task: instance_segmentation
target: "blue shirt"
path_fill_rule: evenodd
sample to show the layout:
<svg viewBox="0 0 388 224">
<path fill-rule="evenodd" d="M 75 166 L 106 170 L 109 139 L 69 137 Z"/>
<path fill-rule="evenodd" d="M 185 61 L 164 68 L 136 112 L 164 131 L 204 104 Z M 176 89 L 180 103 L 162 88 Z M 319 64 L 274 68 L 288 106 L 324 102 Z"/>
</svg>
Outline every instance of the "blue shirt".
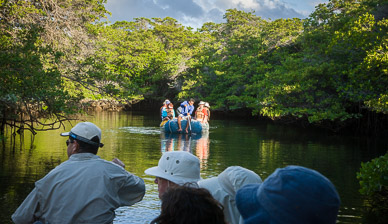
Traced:
<svg viewBox="0 0 388 224">
<path fill-rule="evenodd" d="M 166 107 L 163 107 L 162 112 L 162 117 L 161 115 L 162 119 L 162 120 L 169 115 L 167 113 Z"/>
<path fill-rule="evenodd" d="M 190 114 L 191 115 L 194 110 L 194 106 L 189 104 L 188 101 L 183 101 L 185 102 L 182 102 L 180 106 L 182 107 L 182 113 L 185 117 L 186 116 Z M 186 105 L 188 106 L 185 106 Z"/>
</svg>

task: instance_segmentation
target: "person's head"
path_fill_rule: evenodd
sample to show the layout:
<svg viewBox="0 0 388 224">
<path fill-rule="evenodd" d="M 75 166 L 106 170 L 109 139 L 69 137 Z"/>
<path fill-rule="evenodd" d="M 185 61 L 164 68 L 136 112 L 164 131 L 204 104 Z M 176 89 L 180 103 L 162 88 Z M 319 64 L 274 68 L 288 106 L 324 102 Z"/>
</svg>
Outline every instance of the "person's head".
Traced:
<svg viewBox="0 0 388 224">
<path fill-rule="evenodd" d="M 189 101 L 190 106 L 191 105 L 194 105 L 195 101 L 192 97 Z"/>
<path fill-rule="evenodd" d="M 101 137 L 101 130 L 94 124 L 90 122 L 80 122 L 70 130 L 70 132 L 61 133 L 61 136 L 69 136 L 69 138 L 66 142 L 67 146 L 67 153 L 69 158 L 72 154 L 81 153 L 90 153 L 97 154 L 99 147 L 103 147 L 103 145 L 100 141 Z"/>
<path fill-rule="evenodd" d="M 201 109 L 205 104 L 205 102 L 201 101 L 200 101 L 198 105 Z"/>
<path fill-rule="evenodd" d="M 151 223 L 166 224 L 176 224 L 180 223 L 191 224 L 200 224 L 204 223 L 221 224 L 226 224 L 224 217 L 222 205 L 213 198 L 209 191 L 203 188 L 193 188 L 186 186 L 179 186 L 174 188 L 169 189 L 162 197 L 161 214 Z"/>
<path fill-rule="evenodd" d="M 208 108 L 210 108 L 210 106 L 208 102 L 205 102 L 204 106 Z"/>
<path fill-rule="evenodd" d="M 163 106 L 166 106 L 171 103 L 167 98 L 163 103 Z"/>
<path fill-rule="evenodd" d="M 162 195 L 169 189 L 174 188 L 178 186 L 180 186 L 179 185 L 169 180 L 159 177 L 155 177 L 154 183 L 158 185 L 158 192 L 159 192 L 158 196 L 161 200 Z"/>
<path fill-rule="evenodd" d="M 169 110 L 170 109 L 173 109 L 173 104 L 170 102 L 168 105 Z"/>
<path fill-rule="evenodd" d="M 187 183 L 196 183 L 201 179 L 200 174 L 200 162 L 198 158 L 192 154 L 188 152 L 184 151 L 173 151 L 169 152 L 165 152 L 162 156 L 158 163 L 158 166 L 150 168 L 144 171 L 146 174 L 157 177 L 154 182 L 158 184 L 159 198 L 163 197 L 162 196 L 169 187 L 177 185 L 183 185 Z"/>
<path fill-rule="evenodd" d="M 209 189 L 215 199 L 219 201 L 224 207 L 225 219 L 230 223 L 239 223 L 240 216 L 236 206 L 235 199 L 236 193 L 239 189 L 248 184 L 258 183 L 262 183 L 260 176 L 254 172 L 245 168 L 238 166 L 230 166 L 221 173 L 216 177 L 205 179 L 198 182 L 199 187 Z"/>
<path fill-rule="evenodd" d="M 230 166 L 217 176 L 199 181 L 198 183 L 200 187 L 209 188 L 212 186 L 217 186 L 217 188 L 222 188 L 227 194 L 231 196 L 230 198 L 234 201 L 237 190 L 241 189 L 245 185 L 255 183 L 263 183 L 259 175 L 252 171 L 240 166 Z"/>
<path fill-rule="evenodd" d="M 238 190 L 236 197 L 236 204 L 246 224 L 257 223 L 315 223 L 319 224 L 336 223 L 336 220 L 340 204 L 340 198 L 334 186 L 328 179 L 318 172 L 304 167 L 296 166 L 288 166 L 284 168 L 278 169 L 272 174 L 261 184 L 249 184 Z"/>
</svg>

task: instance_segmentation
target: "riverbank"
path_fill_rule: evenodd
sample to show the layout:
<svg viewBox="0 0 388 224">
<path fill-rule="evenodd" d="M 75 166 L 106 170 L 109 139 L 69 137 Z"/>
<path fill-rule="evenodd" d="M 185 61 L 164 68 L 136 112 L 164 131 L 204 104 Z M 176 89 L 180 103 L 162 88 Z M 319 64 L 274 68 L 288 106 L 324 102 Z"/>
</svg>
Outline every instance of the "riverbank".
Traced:
<svg viewBox="0 0 388 224">
<path fill-rule="evenodd" d="M 388 114 L 370 112 L 365 110 L 359 112 L 361 116 L 358 118 L 349 119 L 345 121 L 333 121 L 327 120 L 317 123 L 310 123 L 306 117 L 301 117 L 285 116 L 276 119 L 272 119 L 268 117 L 257 115 L 252 115 L 252 110 L 248 109 L 241 109 L 229 111 L 215 110 L 211 108 L 211 119 L 221 119 L 244 120 L 259 120 L 265 122 L 270 122 L 276 124 L 295 126 L 298 126 L 304 128 L 315 128 L 325 130 L 329 134 L 333 134 L 357 136 L 365 136 L 388 138 L 388 132 L 386 131 L 388 126 Z M 125 110 L 136 111 L 153 111 L 158 112 L 161 106 L 161 102 L 153 100 L 143 101 L 130 106 L 126 105 Z M 175 103 L 173 107 L 177 108 L 179 104 Z"/>
</svg>

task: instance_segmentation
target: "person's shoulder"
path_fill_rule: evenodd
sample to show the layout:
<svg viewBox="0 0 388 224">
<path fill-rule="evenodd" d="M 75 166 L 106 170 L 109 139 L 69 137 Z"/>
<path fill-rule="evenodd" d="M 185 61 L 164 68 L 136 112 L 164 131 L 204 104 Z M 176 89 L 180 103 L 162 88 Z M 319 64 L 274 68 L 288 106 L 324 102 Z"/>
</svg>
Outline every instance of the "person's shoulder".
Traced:
<svg viewBox="0 0 388 224">
<path fill-rule="evenodd" d="M 114 172 L 125 173 L 125 174 L 129 173 L 129 172 L 125 170 L 125 168 L 111 161 L 103 160 L 105 159 L 100 159 L 99 162 L 104 164 L 101 164 L 105 166 L 107 170 Z"/>
<path fill-rule="evenodd" d="M 99 158 L 101 159 L 98 159 L 99 162 L 104 164 L 104 165 L 116 167 L 121 167 L 122 169 L 122 167 L 114 163 L 114 162 L 103 159 Z"/>
</svg>

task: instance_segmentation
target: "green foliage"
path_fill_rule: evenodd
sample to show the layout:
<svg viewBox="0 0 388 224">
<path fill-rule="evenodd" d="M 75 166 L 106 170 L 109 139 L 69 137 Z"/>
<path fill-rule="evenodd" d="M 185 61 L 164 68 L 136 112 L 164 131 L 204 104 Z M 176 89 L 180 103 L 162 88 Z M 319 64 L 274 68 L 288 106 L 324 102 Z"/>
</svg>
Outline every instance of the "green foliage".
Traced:
<svg viewBox="0 0 388 224">
<path fill-rule="evenodd" d="M 68 120 L 70 115 L 80 112 L 79 104 L 80 96 L 75 94 L 69 94 L 65 87 L 67 74 L 72 74 L 71 78 L 76 81 L 79 68 L 77 62 L 88 50 L 85 46 L 76 43 L 84 41 L 88 35 L 85 31 L 86 25 L 105 15 L 105 10 L 101 1 L 94 0 L 84 1 L 79 0 L 75 1 L 66 0 L 58 1 L 1 1 L 0 10 L 0 81 L 1 85 L 0 92 L 0 105 L 1 135 L 6 125 L 14 127 L 14 131 L 30 130 L 34 133 L 38 130 L 46 130 L 60 127 L 63 121 Z M 46 119 L 52 119 L 53 123 L 47 124 L 42 121 Z"/>
<path fill-rule="evenodd" d="M 374 159 L 369 162 L 363 163 L 361 165 L 360 171 L 357 175 L 358 180 L 359 178 L 361 188 L 360 193 L 367 196 L 370 196 L 377 192 L 381 192 L 384 187 L 388 187 L 388 152 L 384 155 Z"/>
<path fill-rule="evenodd" d="M 139 18 L 132 22 L 117 22 L 113 25 L 107 26 L 105 24 L 93 26 L 93 32 L 99 35 L 98 49 L 94 55 L 87 62 L 90 66 L 89 74 L 99 74 L 93 78 L 111 82 L 112 91 L 108 91 L 112 97 L 123 99 L 132 104 L 140 101 L 146 98 L 159 100 L 176 94 L 175 85 L 176 80 L 189 65 L 192 55 L 199 42 L 196 34 L 186 29 L 175 20 L 168 17 L 164 19 L 156 18 L 152 20 L 144 18 Z"/>
<path fill-rule="evenodd" d="M 387 67 L 387 20 L 381 12 L 387 6 L 371 0 L 355 1 L 333 0 L 326 4 L 320 4 L 308 19 L 303 20 L 295 19 L 268 21 L 249 13 L 229 9 L 225 15 L 226 23 L 218 24 L 205 24 L 200 31 L 209 39 L 205 47 L 197 57 L 196 64 L 190 69 L 191 75 L 184 78 L 191 80 L 184 83 L 181 94 L 186 97 L 190 91 L 197 97 L 211 102 L 214 109 L 225 110 L 232 110 L 249 107 L 253 113 L 277 119 L 285 117 L 302 118 L 316 124 L 328 121 L 339 123 L 359 118 L 363 110 L 388 114 L 387 88 L 388 84 Z"/>
<path fill-rule="evenodd" d="M 352 119 L 357 119 L 367 112 L 388 114 L 388 22 L 385 11 L 388 4 L 375 0 L 332 0 L 325 4 L 319 4 L 307 20 L 292 19 L 264 20 L 253 13 L 229 9 L 224 16 L 226 23 L 206 23 L 196 31 L 182 25 L 172 18 L 138 18 L 131 22 L 123 21 L 110 24 L 97 21 L 107 13 L 103 5 L 104 1 L 61 0 L 57 1 L 2 1 L 0 7 L 0 71 L 2 83 L 7 83 L 0 90 L 1 118 L 10 121 L 27 121 L 19 118 L 30 104 L 39 112 L 34 121 L 54 115 L 60 122 L 63 116 L 80 112 L 77 102 L 84 98 L 95 99 L 111 98 L 131 104 L 146 100 L 161 101 L 166 98 L 180 100 L 192 97 L 209 102 L 214 110 L 230 111 L 248 108 L 252 113 L 276 119 L 289 118 L 302 119 L 318 125 L 327 122 L 340 124 Z"/>
<path fill-rule="evenodd" d="M 374 159 L 369 162 L 361 164 L 360 172 L 357 173 L 357 178 L 361 186 L 360 193 L 366 196 L 370 203 L 369 212 L 369 216 L 373 217 L 374 223 L 386 223 L 388 220 L 388 162 L 388 152 L 386 154 L 380 157 Z"/>
</svg>

